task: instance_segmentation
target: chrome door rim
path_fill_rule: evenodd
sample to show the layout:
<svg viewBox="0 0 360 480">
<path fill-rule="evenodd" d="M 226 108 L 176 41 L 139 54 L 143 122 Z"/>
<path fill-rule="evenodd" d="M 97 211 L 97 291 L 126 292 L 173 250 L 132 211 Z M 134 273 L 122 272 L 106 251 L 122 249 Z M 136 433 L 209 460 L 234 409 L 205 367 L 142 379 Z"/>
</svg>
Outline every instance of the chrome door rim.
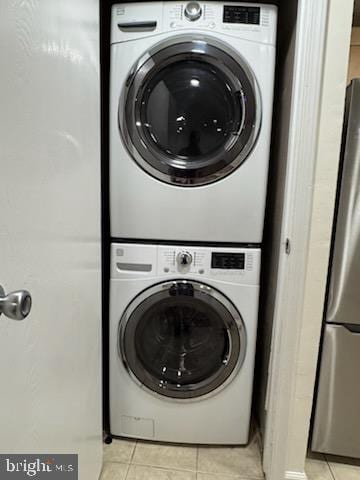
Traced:
<svg viewBox="0 0 360 480">
<path fill-rule="evenodd" d="M 152 394 L 171 400 L 191 401 L 204 399 L 217 394 L 230 384 L 241 368 L 245 359 L 247 347 L 247 340 L 246 329 L 242 318 L 236 307 L 226 296 L 216 289 L 204 283 L 198 281 L 177 279 L 159 283 L 145 289 L 131 301 L 122 315 L 119 323 L 117 344 L 118 346 L 118 354 L 128 374 L 131 378 L 140 388 L 144 388 Z M 178 390 L 174 389 L 165 390 L 161 388 L 152 388 L 141 380 L 128 360 L 126 353 L 125 338 L 127 325 L 136 309 L 148 299 L 156 295 L 167 291 L 173 286 L 178 284 L 191 285 L 195 291 L 201 294 L 205 294 L 219 302 L 228 312 L 236 329 L 239 339 L 238 343 L 239 347 L 238 352 L 235 352 L 236 360 L 229 364 L 225 365 L 221 372 L 214 375 L 211 381 L 205 381 L 199 384 L 193 384 L 187 389 L 182 390 L 180 394 Z M 228 357 L 234 355 L 232 342 L 232 338 L 228 337 L 231 351 Z M 148 373 L 148 378 L 152 377 Z"/>
<path fill-rule="evenodd" d="M 181 35 L 161 42 L 144 54 L 136 63 L 131 70 L 120 97 L 118 114 L 119 128 L 124 143 L 131 156 L 143 170 L 155 178 L 166 183 L 187 187 L 199 186 L 215 182 L 227 176 L 239 167 L 249 156 L 257 141 L 261 125 L 261 102 L 260 91 L 254 74 L 244 59 L 228 45 L 216 39 L 207 36 Z M 204 166 L 201 176 L 188 176 L 180 173 L 187 170 L 181 168 L 181 162 L 177 161 L 177 157 L 172 158 L 158 151 L 154 153 L 146 142 L 145 136 L 141 130 L 139 107 L 137 101 L 139 94 L 147 84 L 145 80 L 152 71 L 157 72 L 157 56 L 162 69 L 166 62 L 173 63 L 180 59 L 182 55 L 195 55 L 205 63 L 221 66 L 221 70 L 237 89 L 244 114 L 237 133 L 224 144 L 229 149 L 224 152 L 222 147 L 215 156 L 207 158 L 208 164 Z M 229 68 L 231 64 L 236 74 Z M 248 122 L 244 119 L 248 117 L 252 119 Z M 176 163 L 180 164 L 174 167 Z"/>
</svg>

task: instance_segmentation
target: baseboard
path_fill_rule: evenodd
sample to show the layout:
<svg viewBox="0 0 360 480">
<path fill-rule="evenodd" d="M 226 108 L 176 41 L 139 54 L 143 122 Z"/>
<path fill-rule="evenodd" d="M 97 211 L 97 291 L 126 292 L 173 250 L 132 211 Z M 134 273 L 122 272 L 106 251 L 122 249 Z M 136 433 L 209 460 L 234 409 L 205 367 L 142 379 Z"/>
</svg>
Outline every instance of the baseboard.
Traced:
<svg viewBox="0 0 360 480">
<path fill-rule="evenodd" d="M 285 474 L 285 479 L 283 480 L 308 480 L 308 479 L 307 475 L 303 472 L 287 471 Z"/>
</svg>

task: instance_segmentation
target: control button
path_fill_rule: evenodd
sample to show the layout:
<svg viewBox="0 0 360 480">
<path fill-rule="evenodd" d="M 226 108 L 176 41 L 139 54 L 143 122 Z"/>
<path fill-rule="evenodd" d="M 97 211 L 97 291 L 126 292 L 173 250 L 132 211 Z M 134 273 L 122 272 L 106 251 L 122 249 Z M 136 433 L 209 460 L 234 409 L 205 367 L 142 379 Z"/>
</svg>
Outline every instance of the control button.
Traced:
<svg viewBox="0 0 360 480">
<path fill-rule="evenodd" d="M 192 262 L 192 255 L 188 252 L 180 252 L 177 256 L 177 261 L 179 265 L 179 266 L 184 267 L 189 266 Z"/>
<path fill-rule="evenodd" d="M 199 269 L 199 274 L 204 274 L 204 269 Z"/>
<path fill-rule="evenodd" d="M 215 28 L 216 24 L 215 26 L 215 22 L 210 22 L 208 26 L 208 27 L 212 29 Z"/>
<path fill-rule="evenodd" d="M 167 267 L 165 267 L 164 270 L 165 273 L 168 273 L 169 272 L 169 268 Z"/>
<path fill-rule="evenodd" d="M 185 10 L 185 15 L 188 20 L 193 21 L 197 20 L 201 17 L 202 11 L 200 4 L 197 2 L 190 2 L 186 5 Z"/>
</svg>

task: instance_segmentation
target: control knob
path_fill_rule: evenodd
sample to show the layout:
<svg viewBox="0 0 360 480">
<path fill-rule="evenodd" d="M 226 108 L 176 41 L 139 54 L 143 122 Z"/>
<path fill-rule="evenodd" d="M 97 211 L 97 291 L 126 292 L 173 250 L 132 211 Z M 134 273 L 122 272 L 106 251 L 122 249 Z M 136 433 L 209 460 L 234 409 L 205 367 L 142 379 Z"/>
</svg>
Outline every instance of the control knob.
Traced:
<svg viewBox="0 0 360 480">
<path fill-rule="evenodd" d="M 192 255 L 188 252 L 180 252 L 177 256 L 177 261 L 180 267 L 184 267 L 182 268 L 189 266 L 192 262 Z"/>
<path fill-rule="evenodd" d="M 188 3 L 187 4 L 185 8 L 185 16 L 186 16 L 188 20 L 193 21 L 197 20 L 201 17 L 202 11 L 200 4 L 197 2 L 193 1 Z"/>
</svg>

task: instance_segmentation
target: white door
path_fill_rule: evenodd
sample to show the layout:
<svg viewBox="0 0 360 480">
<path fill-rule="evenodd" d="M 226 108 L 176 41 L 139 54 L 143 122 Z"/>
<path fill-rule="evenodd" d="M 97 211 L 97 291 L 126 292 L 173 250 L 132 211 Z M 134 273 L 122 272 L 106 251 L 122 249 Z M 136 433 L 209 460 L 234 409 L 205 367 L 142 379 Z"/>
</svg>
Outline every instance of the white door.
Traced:
<svg viewBox="0 0 360 480">
<path fill-rule="evenodd" d="M 0 283 L 7 292 L 24 288 L 31 292 L 33 303 L 31 312 L 25 320 L 18 321 L 0 315 L 0 453 L 79 453 L 80 480 L 97 480 L 101 466 L 101 369 L 100 216 L 99 23 L 98 0 L 0 0 L 0 189 Z"/>
</svg>

